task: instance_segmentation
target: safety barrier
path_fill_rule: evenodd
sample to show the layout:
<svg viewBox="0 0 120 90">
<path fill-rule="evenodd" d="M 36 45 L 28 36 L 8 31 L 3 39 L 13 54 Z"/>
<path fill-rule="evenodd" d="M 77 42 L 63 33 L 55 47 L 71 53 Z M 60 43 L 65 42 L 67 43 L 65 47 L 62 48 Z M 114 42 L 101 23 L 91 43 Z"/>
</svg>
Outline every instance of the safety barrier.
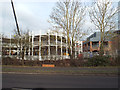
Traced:
<svg viewBox="0 0 120 90">
<path fill-rule="evenodd" d="M 55 65 L 53 64 L 42 64 L 42 67 L 55 67 Z"/>
</svg>

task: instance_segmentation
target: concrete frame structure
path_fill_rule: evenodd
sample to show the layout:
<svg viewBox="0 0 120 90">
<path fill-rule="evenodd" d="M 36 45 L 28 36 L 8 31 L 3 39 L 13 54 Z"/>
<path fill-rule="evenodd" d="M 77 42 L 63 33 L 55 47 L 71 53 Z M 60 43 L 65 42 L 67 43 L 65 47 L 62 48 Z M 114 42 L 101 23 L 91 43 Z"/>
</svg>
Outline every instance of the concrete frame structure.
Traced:
<svg viewBox="0 0 120 90">
<path fill-rule="evenodd" d="M 79 54 L 83 52 L 83 41 L 77 41 L 76 44 L 76 50 L 77 50 Z"/>
<path fill-rule="evenodd" d="M 70 59 L 70 57 L 68 53 L 67 37 L 61 36 L 63 35 L 54 34 L 46 33 L 48 34 L 40 35 L 42 34 L 37 35 L 33 35 L 33 33 L 31 37 L 30 35 L 29 42 L 31 42 L 31 46 L 30 44 L 29 47 L 25 49 L 26 53 L 25 51 L 25 58 L 23 59 L 28 60 L 57 60 L 66 59 Z M 4 54 L 3 55 L 7 57 L 7 56 L 12 57 L 17 57 L 18 59 L 19 55 L 19 49 L 14 45 L 13 40 L 14 39 L 4 38 L 3 37 L 2 46 L 3 49 L 6 48 L 6 50 Z M 75 56 L 73 57 L 77 58 L 77 55 L 81 53 L 79 52 L 82 52 L 82 46 L 81 42 L 77 43 L 79 42 L 76 42 L 74 48 L 70 47 L 75 50 L 74 54 Z M 80 47 L 76 47 L 80 44 L 81 45 Z M 14 46 L 14 48 L 11 47 Z M 6 44 L 7 43 L 9 44 Z"/>
</svg>

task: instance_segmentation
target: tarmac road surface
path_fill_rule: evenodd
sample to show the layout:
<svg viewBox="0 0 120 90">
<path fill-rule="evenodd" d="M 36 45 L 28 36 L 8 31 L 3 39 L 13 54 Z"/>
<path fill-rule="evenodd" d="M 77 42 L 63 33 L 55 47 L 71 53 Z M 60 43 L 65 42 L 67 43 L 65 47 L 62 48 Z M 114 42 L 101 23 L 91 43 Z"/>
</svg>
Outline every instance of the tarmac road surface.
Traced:
<svg viewBox="0 0 120 90">
<path fill-rule="evenodd" d="M 13 88 L 17 87 L 22 88 L 118 88 L 118 77 L 116 76 L 99 76 L 89 75 L 85 76 L 81 75 L 67 75 L 51 74 L 13 74 L 3 73 L 2 76 L 2 88 Z"/>
</svg>

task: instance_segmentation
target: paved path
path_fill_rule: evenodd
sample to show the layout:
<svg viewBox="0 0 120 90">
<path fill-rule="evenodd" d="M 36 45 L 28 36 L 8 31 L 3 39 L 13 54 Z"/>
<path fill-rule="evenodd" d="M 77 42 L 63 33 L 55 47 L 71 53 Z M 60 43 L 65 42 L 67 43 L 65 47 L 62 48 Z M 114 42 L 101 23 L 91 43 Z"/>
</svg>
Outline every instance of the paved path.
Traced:
<svg viewBox="0 0 120 90">
<path fill-rule="evenodd" d="M 3 88 L 11 88 L 15 87 L 28 88 L 117 88 L 118 86 L 118 77 L 110 76 L 88 76 L 72 75 L 61 75 L 57 74 L 57 75 L 52 74 L 54 75 L 38 74 L 39 75 L 33 74 L 6 74 L 4 73 L 2 77 L 2 84 Z"/>
</svg>

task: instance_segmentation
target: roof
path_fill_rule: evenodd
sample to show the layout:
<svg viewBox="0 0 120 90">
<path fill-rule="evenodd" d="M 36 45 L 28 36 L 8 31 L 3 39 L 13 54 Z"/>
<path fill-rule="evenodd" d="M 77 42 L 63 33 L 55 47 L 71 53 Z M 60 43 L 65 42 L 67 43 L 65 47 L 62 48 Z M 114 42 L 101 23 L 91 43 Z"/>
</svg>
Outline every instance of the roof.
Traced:
<svg viewBox="0 0 120 90">
<path fill-rule="evenodd" d="M 116 31 L 113 32 L 119 34 L 120 34 L 120 30 L 116 30 Z"/>
<path fill-rule="evenodd" d="M 90 35 L 84 43 L 85 44 L 91 41 L 93 42 L 100 41 L 101 41 L 101 32 L 94 32 L 94 33 Z M 105 41 L 112 41 L 108 38 L 107 37 Z"/>
<path fill-rule="evenodd" d="M 96 32 L 94 33 L 87 38 L 87 41 L 100 41 L 101 39 L 100 38 L 100 34 L 102 33 L 98 32 Z"/>
</svg>

